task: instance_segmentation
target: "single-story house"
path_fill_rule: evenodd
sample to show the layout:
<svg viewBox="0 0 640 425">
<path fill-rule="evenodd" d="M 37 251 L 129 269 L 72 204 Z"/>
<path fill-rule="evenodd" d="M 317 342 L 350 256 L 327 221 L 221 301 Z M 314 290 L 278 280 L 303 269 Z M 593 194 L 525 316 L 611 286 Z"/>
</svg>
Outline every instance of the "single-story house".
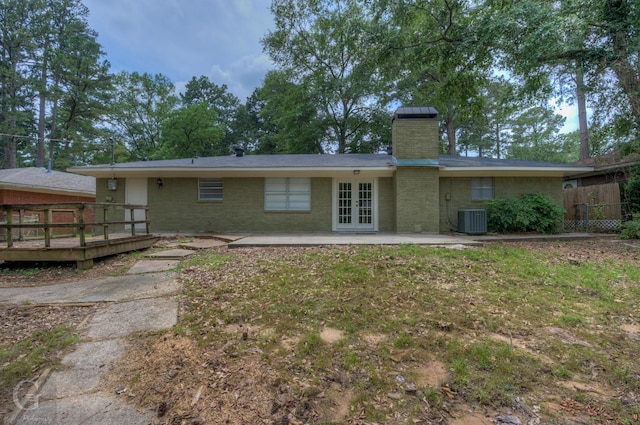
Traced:
<svg viewBox="0 0 640 425">
<path fill-rule="evenodd" d="M 544 192 L 562 204 L 562 178 L 568 174 L 593 170 L 585 166 L 527 161 L 516 161 L 439 155 L 438 111 L 430 107 L 401 107 L 393 115 L 393 139 L 390 154 L 244 155 L 150 161 L 74 167 L 68 171 L 96 177 L 97 202 L 112 202 L 148 205 L 152 231 L 189 232 L 283 233 L 302 232 L 414 232 L 437 233 L 458 229 L 458 210 L 481 209 L 487 199 L 533 192 Z"/>
</svg>

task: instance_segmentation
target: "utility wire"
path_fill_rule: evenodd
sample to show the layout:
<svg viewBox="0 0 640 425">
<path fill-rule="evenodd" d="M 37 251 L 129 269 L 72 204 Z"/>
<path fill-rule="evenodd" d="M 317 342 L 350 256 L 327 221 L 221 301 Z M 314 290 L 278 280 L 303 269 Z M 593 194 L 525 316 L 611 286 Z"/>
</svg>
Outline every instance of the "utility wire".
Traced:
<svg viewBox="0 0 640 425">
<path fill-rule="evenodd" d="M 32 139 L 37 140 L 39 136 L 30 136 L 18 135 L 14 134 L 0 133 L 0 136 L 5 136 L 19 138 L 28 139 Z M 66 142 L 69 140 L 61 139 L 54 139 L 46 137 L 44 137 L 45 140 L 57 142 Z"/>
</svg>

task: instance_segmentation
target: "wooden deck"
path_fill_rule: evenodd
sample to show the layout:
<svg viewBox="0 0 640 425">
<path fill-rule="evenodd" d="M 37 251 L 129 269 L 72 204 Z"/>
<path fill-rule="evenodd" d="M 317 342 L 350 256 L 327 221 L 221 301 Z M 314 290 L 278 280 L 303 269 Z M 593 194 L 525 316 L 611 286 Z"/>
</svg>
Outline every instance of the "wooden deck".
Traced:
<svg viewBox="0 0 640 425">
<path fill-rule="evenodd" d="M 0 224 L 0 231 L 4 230 L 6 247 L 0 247 L 0 260 L 26 262 L 76 262 L 77 267 L 83 269 L 92 267 L 93 259 L 151 247 L 159 238 L 149 233 L 148 207 L 143 205 L 115 204 L 82 204 L 63 204 L 5 205 L 0 206 L 4 219 Z M 55 212 L 63 212 L 73 220 L 55 218 Z M 88 231 L 100 230 L 101 236 L 86 236 Z M 70 235 L 61 238 L 57 230 L 65 230 Z M 144 219 L 135 218 L 137 212 L 144 212 Z M 144 234 L 136 234 L 142 230 L 135 225 L 144 226 Z M 115 228 L 121 229 L 117 232 L 109 230 Z M 85 220 L 88 215 L 93 220 Z M 113 219 L 120 216 L 126 219 Z M 127 212 L 130 217 L 126 220 Z M 123 230 L 128 226 L 128 231 Z"/>
</svg>

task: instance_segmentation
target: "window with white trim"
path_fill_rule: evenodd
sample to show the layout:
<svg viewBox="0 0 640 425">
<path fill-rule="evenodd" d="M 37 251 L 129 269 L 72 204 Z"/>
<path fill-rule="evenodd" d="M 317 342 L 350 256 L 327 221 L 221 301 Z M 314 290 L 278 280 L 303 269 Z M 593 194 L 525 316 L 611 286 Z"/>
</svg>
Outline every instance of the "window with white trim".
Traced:
<svg viewBox="0 0 640 425">
<path fill-rule="evenodd" d="M 472 200 L 490 200 L 494 198 L 494 179 L 491 177 L 472 177 L 472 185 L 471 196 Z"/>
<path fill-rule="evenodd" d="M 309 211 L 311 203 L 311 187 L 310 178 L 265 178 L 264 207 L 266 211 Z"/>
<path fill-rule="evenodd" d="M 198 181 L 198 200 L 202 200 L 206 201 L 213 200 L 223 200 L 223 179 L 219 178 L 199 178 Z"/>
</svg>

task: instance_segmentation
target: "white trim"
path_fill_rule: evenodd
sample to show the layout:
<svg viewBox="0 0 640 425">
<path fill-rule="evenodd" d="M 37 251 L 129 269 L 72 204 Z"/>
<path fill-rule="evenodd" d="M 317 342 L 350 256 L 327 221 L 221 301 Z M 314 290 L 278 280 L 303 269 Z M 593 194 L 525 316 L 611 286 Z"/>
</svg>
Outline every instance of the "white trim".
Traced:
<svg viewBox="0 0 640 425">
<path fill-rule="evenodd" d="M 378 178 L 367 178 L 360 175 L 357 179 L 352 176 L 349 178 L 334 178 L 332 184 L 332 231 L 337 232 L 355 232 L 359 231 L 366 232 L 377 232 L 379 228 L 379 220 L 378 215 L 379 211 L 378 204 Z M 357 225 L 347 228 L 338 228 L 338 182 L 348 182 L 352 183 L 352 190 L 355 190 L 353 185 L 357 185 L 360 182 L 370 182 L 372 185 L 372 226 L 368 228 L 357 227 Z"/>
<path fill-rule="evenodd" d="M 135 205 L 148 205 L 148 180 L 146 179 L 126 179 L 125 186 L 125 203 Z M 144 210 L 134 209 L 134 218 L 136 221 L 145 220 L 146 214 Z M 136 230 L 145 230 L 147 225 L 143 223 L 139 223 L 134 225 Z M 125 221 L 130 219 L 130 213 L 131 209 L 124 209 L 125 218 L 124 216 Z M 125 224 L 125 230 L 131 230 L 131 225 L 129 224 Z"/>
</svg>

